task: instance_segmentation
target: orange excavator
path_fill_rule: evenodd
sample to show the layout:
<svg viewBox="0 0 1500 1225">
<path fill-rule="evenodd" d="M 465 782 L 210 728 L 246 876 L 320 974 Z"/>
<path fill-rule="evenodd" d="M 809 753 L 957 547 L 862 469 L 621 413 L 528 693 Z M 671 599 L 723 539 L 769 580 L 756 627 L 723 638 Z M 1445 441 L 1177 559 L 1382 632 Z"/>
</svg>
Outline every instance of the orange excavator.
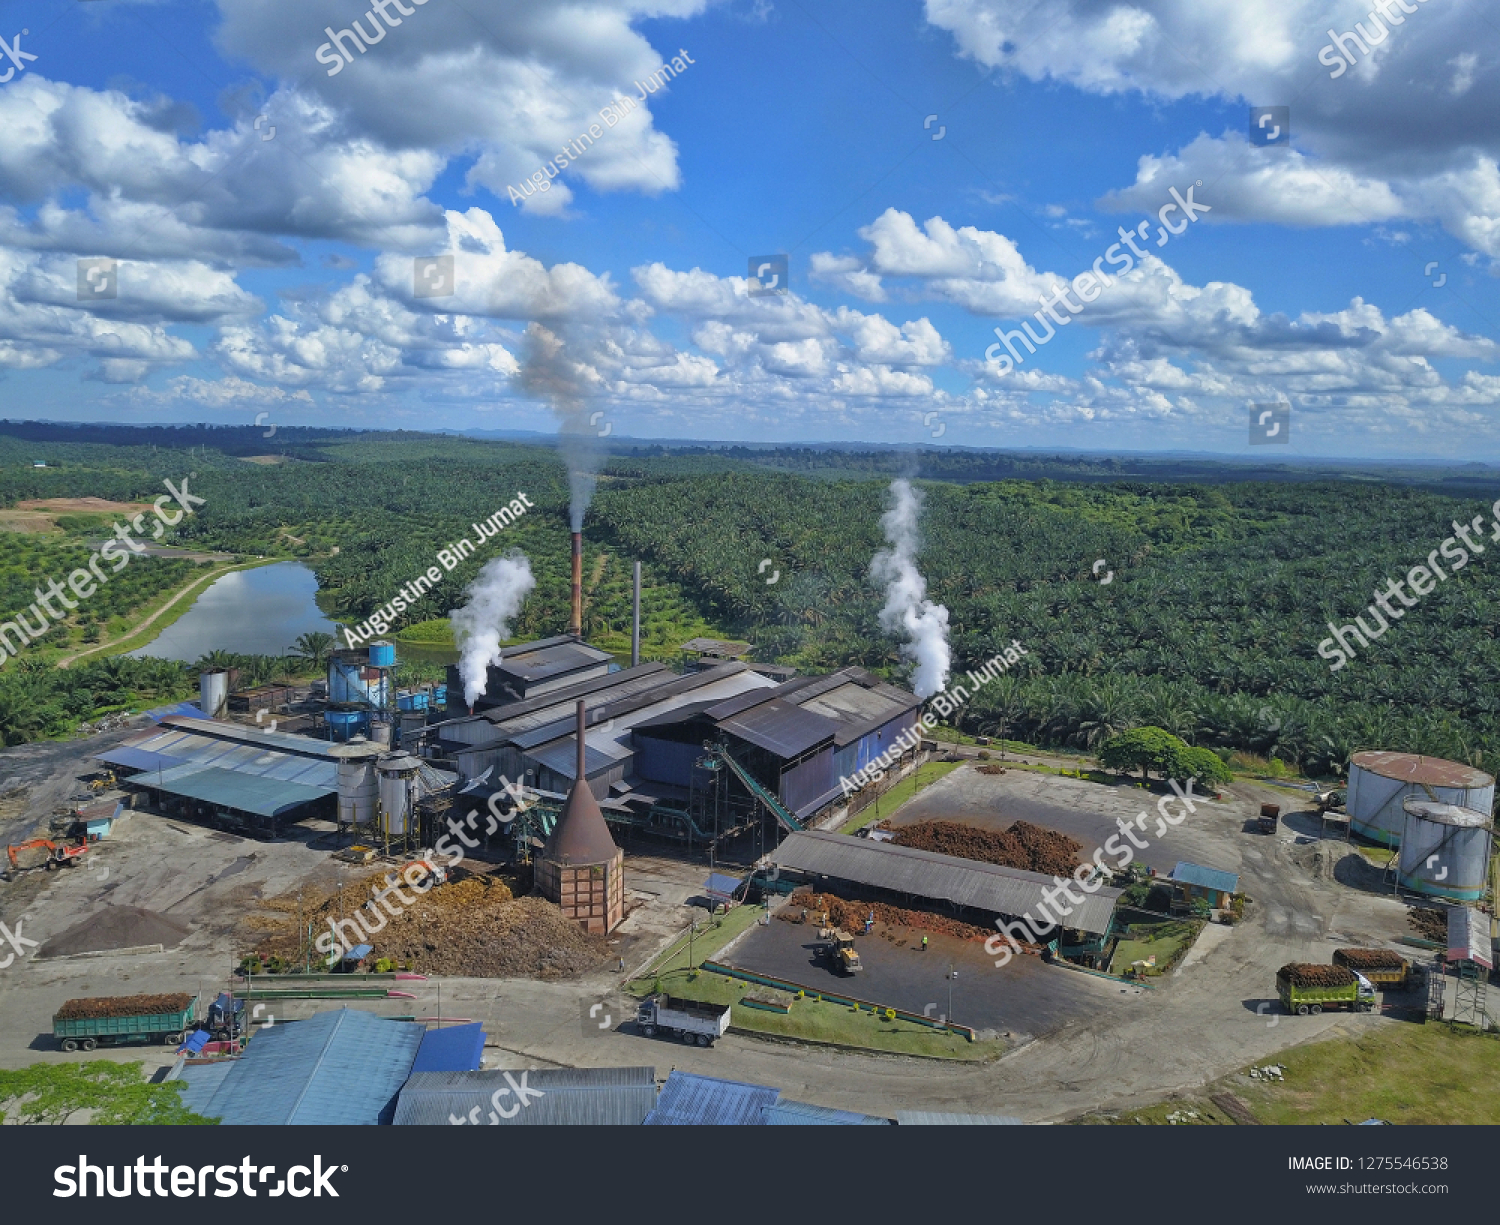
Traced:
<svg viewBox="0 0 1500 1225">
<path fill-rule="evenodd" d="M 61 866 L 74 866 L 90 849 L 86 839 L 68 843 L 60 843 L 44 838 L 36 838 L 25 842 L 8 846 L 7 851 L 11 872 L 16 873 L 43 868 L 50 871 Z"/>
</svg>

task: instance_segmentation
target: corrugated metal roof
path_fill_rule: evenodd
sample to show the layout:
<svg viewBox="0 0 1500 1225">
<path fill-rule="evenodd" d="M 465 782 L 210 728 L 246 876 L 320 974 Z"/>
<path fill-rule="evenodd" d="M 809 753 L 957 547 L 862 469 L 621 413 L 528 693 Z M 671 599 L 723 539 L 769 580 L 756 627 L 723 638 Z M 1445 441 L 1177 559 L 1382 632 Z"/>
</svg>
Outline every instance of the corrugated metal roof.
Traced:
<svg viewBox="0 0 1500 1225">
<path fill-rule="evenodd" d="M 208 1112 L 209 1104 L 240 1060 L 227 1059 L 203 1064 L 187 1064 L 181 1059 L 167 1076 L 167 1080 L 179 1080 L 185 1085 L 181 1097 L 182 1104 L 188 1109 L 205 1117 L 216 1117 Z"/>
<path fill-rule="evenodd" d="M 1187 884 L 1221 892 L 1233 893 L 1237 889 L 1238 875 L 1229 872 L 1188 862 L 1180 862 L 1175 865 L 1170 877 L 1174 882 Z"/>
<path fill-rule="evenodd" d="M 740 878 L 711 872 L 704 884 L 705 892 L 712 896 L 731 898 L 741 887 L 743 883 Z"/>
<path fill-rule="evenodd" d="M 141 771 L 171 768 L 183 764 L 187 759 L 182 757 L 164 754 L 133 747 L 127 744 L 118 746 L 95 755 L 94 759 L 109 765 Z"/>
<path fill-rule="evenodd" d="M 1043 889 L 1057 893 L 1053 879 L 1041 874 L 837 834 L 810 831 L 791 834 L 768 858 L 783 868 L 852 881 L 911 895 L 941 900 L 1012 917 L 1027 915 L 1040 919 L 1043 913 L 1056 913 L 1055 904 L 1043 909 Z M 1101 887 L 1061 920 L 1067 927 L 1099 934 L 1107 932 L 1116 902 L 1124 890 Z"/>
<path fill-rule="evenodd" d="M 796 757 L 825 741 L 832 741 L 839 725 L 835 722 L 794 705 L 780 698 L 772 698 L 736 715 L 718 720 L 720 729 L 784 758 Z"/>
<path fill-rule="evenodd" d="M 806 1125 L 889 1125 L 889 1119 L 788 1100 L 779 1100 L 765 1111 L 764 1125 L 773 1126 Z"/>
<path fill-rule="evenodd" d="M 196 703 L 183 701 L 178 703 L 149 710 L 145 713 L 155 721 L 159 722 L 167 716 L 175 716 L 187 718 L 205 719 L 209 718 Z"/>
<path fill-rule="evenodd" d="M 220 1119 L 225 1125 L 370 1125 L 389 1122 L 399 1090 L 407 1079 L 424 1031 L 414 1024 L 387 1020 L 348 1008 L 315 1014 L 312 1018 L 258 1031 L 213 1095 L 197 1112 Z"/>
<path fill-rule="evenodd" d="M 571 736 L 543 746 L 527 749 L 524 754 L 526 761 L 542 765 L 564 778 L 573 779 L 576 774 L 576 740 Z M 619 760 L 619 756 L 605 753 L 588 744 L 585 737 L 585 772 L 591 778 L 610 769 Z"/>
<path fill-rule="evenodd" d="M 131 769 L 160 770 L 186 764 L 220 767 L 251 775 L 271 777 L 306 785 L 332 788 L 336 786 L 337 764 L 332 755 L 318 756 L 287 752 L 273 745 L 200 735 L 176 728 L 166 728 L 144 734 L 114 749 L 96 755 L 96 759 Z"/>
<path fill-rule="evenodd" d="M 413 1074 L 431 1072 L 461 1072 L 478 1070 L 481 1066 L 485 1037 L 482 1024 L 475 1023 L 429 1030 L 424 1034 L 411 1069 Z"/>
<path fill-rule="evenodd" d="M 318 788 L 261 776 L 253 776 L 226 769 L 189 764 L 155 774 L 147 774 L 143 781 L 160 790 L 227 808 L 273 818 L 302 805 L 336 793 L 335 787 Z"/>
<path fill-rule="evenodd" d="M 662 1089 L 655 1108 L 642 1121 L 647 1125 L 762 1125 L 765 1111 L 779 1098 L 779 1090 L 769 1087 L 704 1077 L 673 1070 Z"/>
<path fill-rule="evenodd" d="M 552 640 L 545 644 L 526 644 L 520 647 L 502 649 L 502 658 L 497 670 L 528 682 L 534 682 L 564 675 L 570 672 L 595 667 L 609 662 L 614 658 L 610 653 L 571 639 L 560 641 Z"/>
<path fill-rule="evenodd" d="M 1024 1125 L 1024 1121 L 1018 1117 L 959 1113 L 919 1111 L 898 1111 L 895 1117 L 898 1125 L 915 1126 L 988 1125 Z"/>
<path fill-rule="evenodd" d="M 499 1112 L 515 1108 L 518 1099 L 503 1070 L 463 1072 L 414 1072 L 402 1090 L 394 1116 L 395 1125 L 452 1125 L 456 1118 L 486 1125 L 640 1125 L 654 1107 L 657 1096 L 654 1067 L 526 1070 L 524 1086 L 528 1091 L 526 1105 L 508 1119 Z M 520 1085 L 523 1071 L 511 1069 L 510 1076 Z"/>
<path fill-rule="evenodd" d="M 1480 770 L 1448 760 L 1411 754 L 1383 751 L 1356 752 L 1351 759 L 1351 764 L 1381 776 L 1406 782 L 1453 788 L 1478 789 L 1493 785 L 1494 778 Z"/>
<path fill-rule="evenodd" d="M 1448 959 L 1470 961 L 1493 970 L 1492 942 L 1490 937 L 1488 917 L 1471 907 L 1453 906 L 1448 909 Z"/>
<path fill-rule="evenodd" d="M 283 752 L 318 758 L 331 759 L 332 742 L 296 734 L 262 730 L 261 728 L 202 718 L 184 718 L 176 716 L 165 716 L 161 721 L 160 727 L 170 727 L 217 739 L 273 748 Z"/>
</svg>

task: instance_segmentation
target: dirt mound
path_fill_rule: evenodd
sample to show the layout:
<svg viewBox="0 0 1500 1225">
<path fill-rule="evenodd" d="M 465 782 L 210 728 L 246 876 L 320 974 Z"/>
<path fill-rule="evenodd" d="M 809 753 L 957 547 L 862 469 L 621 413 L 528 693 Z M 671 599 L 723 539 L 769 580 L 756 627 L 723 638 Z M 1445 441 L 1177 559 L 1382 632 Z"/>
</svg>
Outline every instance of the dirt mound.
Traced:
<svg viewBox="0 0 1500 1225">
<path fill-rule="evenodd" d="M 1082 844 L 1067 835 L 1022 821 L 1016 821 L 1005 831 L 995 832 L 956 822 L 937 820 L 914 823 L 895 829 L 893 841 L 898 845 L 1054 876 L 1071 876 L 1078 866 Z"/>
<path fill-rule="evenodd" d="M 822 914 L 826 911 L 831 925 L 857 935 L 863 932 L 866 919 L 873 911 L 876 922 L 891 927 L 900 927 L 953 936 L 962 939 L 984 940 L 995 934 L 993 929 L 976 926 L 937 914 L 900 908 L 882 903 L 843 898 L 830 893 L 816 893 L 802 887 L 793 893 L 787 905 L 778 910 L 777 918 L 788 922 L 802 922 L 803 909 L 807 912 L 806 922 L 815 926 L 821 923 Z"/>
<path fill-rule="evenodd" d="M 57 1012 L 54 1019 L 63 1020 L 100 1019 L 178 1013 L 184 1011 L 192 1002 L 194 996 L 184 993 L 144 994 L 128 996 L 84 998 L 67 1001 Z"/>
<path fill-rule="evenodd" d="M 978 773 L 985 775 L 997 775 L 1005 773 L 1005 769 L 999 765 L 989 764 L 982 764 L 975 767 Z"/>
<path fill-rule="evenodd" d="M 44 958 L 159 944 L 165 949 L 175 947 L 193 932 L 191 925 L 157 912 L 134 906 L 107 906 L 102 910 L 82 920 L 45 942 L 37 951 L 37 957 Z"/>
<path fill-rule="evenodd" d="M 1448 932 L 1447 911 L 1431 908 L 1414 908 L 1408 912 L 1407 921 L 1421 938 L 1441 943 L 1446 943 Z"/>
<path fill-rule="evenodd" d="M 1354 971 L 1341 966 L 1301 963 L 1290 963 L 1278 970 L 1278 977 L 1285 977 L 1295 986 L 1308 988 L 1327 987 L 1345 987 L 1356 981 Z"/>
<path fill-rule="evenodd" d="M 424 895 L 402 888 L 415 901 L 406 906 L 395 896 L 387 898 L 394 915 L 367 905 L 372 887 L 384 887 L 385 871 L 380 871 L 329 895 L 311 909 L 308 919 L 316 936 L 328 933 L 337 921 L 343 933 L 373 946 L 373 955 L 420 973 L 475 977 L 530 977 L 549 980 L 573 977 L 599 967 L 609 955 L 605 938 L 590 935 L 552 903 L 538 897 L 515 898 L 506 884 L 489 876 L 476 875 L 439 885 Z M 295 899 L 281 898 L 270 904 L 286 916 L 272 921 L 269 934 L 253 938 L 255 950 L 265 956 L 278 955 L 295 963 L 300 957 Z"/>
</svg>

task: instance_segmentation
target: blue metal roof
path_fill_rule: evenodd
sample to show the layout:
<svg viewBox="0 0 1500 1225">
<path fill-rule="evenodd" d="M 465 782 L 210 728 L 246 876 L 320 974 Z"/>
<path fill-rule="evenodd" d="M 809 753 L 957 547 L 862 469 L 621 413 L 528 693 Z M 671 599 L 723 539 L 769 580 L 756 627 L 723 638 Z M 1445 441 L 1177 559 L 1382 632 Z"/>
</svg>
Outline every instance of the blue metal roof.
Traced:
<svg viewBox="0 0 1500 1225">
<path fill-rule="evenodd" d="M 704 887 L 707 894 L 712 897 L 719 897 L 732 899 L 742 886 L 742 882 L 739 878 L 717 873 L 711 873 L 705 882 Z"/>
<path fill-rule="evenodd" d="M 180 1062 L 166 1077 L 166 1081 L 181 1080 L 185 1087 L 181 1096 L 182 1105 L 203 1117 L 216 1117 L 208 1111 L 208 1106 L 229 1075 L 240 1062 L 236 1059 L 227 1059 L 213 1062 L 191 1065 Z"/>
<path fill-rule="evenodd" d="M 764 1123 L 769 1126 L 803 1125 L 889 1125 L 889 1120 L 864 1114 L 787 1100 L 780 1100 L 765 1111 Z"/>
<path fill-rule="evenodd" d="M 148 716 L 158 723 L 164 718 L 172 716 L 201 719 L 209 718 L 196 703 L 189 702 L 183 702 L 158 708 L 146 712 Z"/>
<path fill-rule="evenodd" d="M 424 1072 L 461 1072 L 478 1070 L 481 1065 L 485 1036 L 481 1023 L 474 1023 L 446 1028 L 428 1030 L 423 1037 L 411 1070 L 412 1074 Z"/>
<path fill-rule="evenodd" d="M 765 1111 L 779 1099 L 779 1089 L 673 1071 L 661 1090 L 656 1106 L 644 1119 L 645 1125 L 762 1125 Z"/>
<path fill-rule="evenodd" d="M 316 1014 L 310 1019 L 260 1030 L 205 1102 L 193 1091 L 192 1108 L 227 1125 L 369 1125 L 390 1123 L 399 1091 L 407 1079 L 424 1032 L 420 1027 L 345 1008 Z M 197 1089 L 193 1068 L 183 1070 L 192 1091 Z"/>
<path fill-rule="evenodd" d="M 1178 862 L 1174 868 L 1170 879 L 1178 883 L 1183 883 L 1221 892 L 1232 893 L 1237 890 L 1238 876 L 1232 873 L 1187 862 Z"/>
<path fill-rule="evenodd" d="M 196 799 L 222 807 L 272 818 L 335 793 L 335 787 L 320 787 L 241 773 L 235 770 L 189 763 L 135 780 L 169 793 Z"/>
</svg>

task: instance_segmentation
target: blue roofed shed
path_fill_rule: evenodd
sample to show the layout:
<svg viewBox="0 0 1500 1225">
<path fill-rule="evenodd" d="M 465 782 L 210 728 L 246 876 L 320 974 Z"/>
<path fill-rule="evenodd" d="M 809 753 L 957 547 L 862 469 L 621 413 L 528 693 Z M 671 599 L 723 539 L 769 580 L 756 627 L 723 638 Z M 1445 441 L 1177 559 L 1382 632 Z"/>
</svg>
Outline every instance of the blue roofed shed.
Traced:
<svg viewBox="0 0 1500 1225">
<path fill-rule="evenodd" d="M 485 1036 L 481 1023 L 474 1023 L 445 1028 L 428 1030 L 422 1040 L 410 1072 L 414 1075 L 423 1072 L 464 1072 L 478 1070 L 481 1065 Z"/>
<path fill-rule="evenodd" d="M 644 1119 L 644 1125 L 763 1125 L 765 1112 L 779 1099 L 779 1090 L 775 1088 L 699 1076 L 673 1070 L 662 1089 L 655 1107 Z"/>
<path fill-rule="evenodd" d="M 787 1100 L 779 1100 L 765 1111 L 764 1122 L 767 1126 L 823 1125 L 889 1125 L 890 1120 L 865 1114 Z"/>
<path fill-rule="evenodd" d="M 1187 862 L 1178 862 L 1169 877 L 1177 892 L 1185 899 L 1202 898 L 1213 907 L 1223 909 L 1230 906 L 1233 893 L 1237 892 L 1238 876 L 1232 873 Z"/>
<path fill-rule="evenodd" d="M 391 1123 L 399 1091 L 408 1077 L 425 1031 L 419 1026 L 347 1009 L 320 1013 L 309 1019 L 258 1030 L 242 1056 L 219 1077 L 198 1075 L 189 1067 L 182 1076 L 189 1084 L 183 1100 L 198 1113 L 230 1125 L 370 1125 Z"/>
</svg>

